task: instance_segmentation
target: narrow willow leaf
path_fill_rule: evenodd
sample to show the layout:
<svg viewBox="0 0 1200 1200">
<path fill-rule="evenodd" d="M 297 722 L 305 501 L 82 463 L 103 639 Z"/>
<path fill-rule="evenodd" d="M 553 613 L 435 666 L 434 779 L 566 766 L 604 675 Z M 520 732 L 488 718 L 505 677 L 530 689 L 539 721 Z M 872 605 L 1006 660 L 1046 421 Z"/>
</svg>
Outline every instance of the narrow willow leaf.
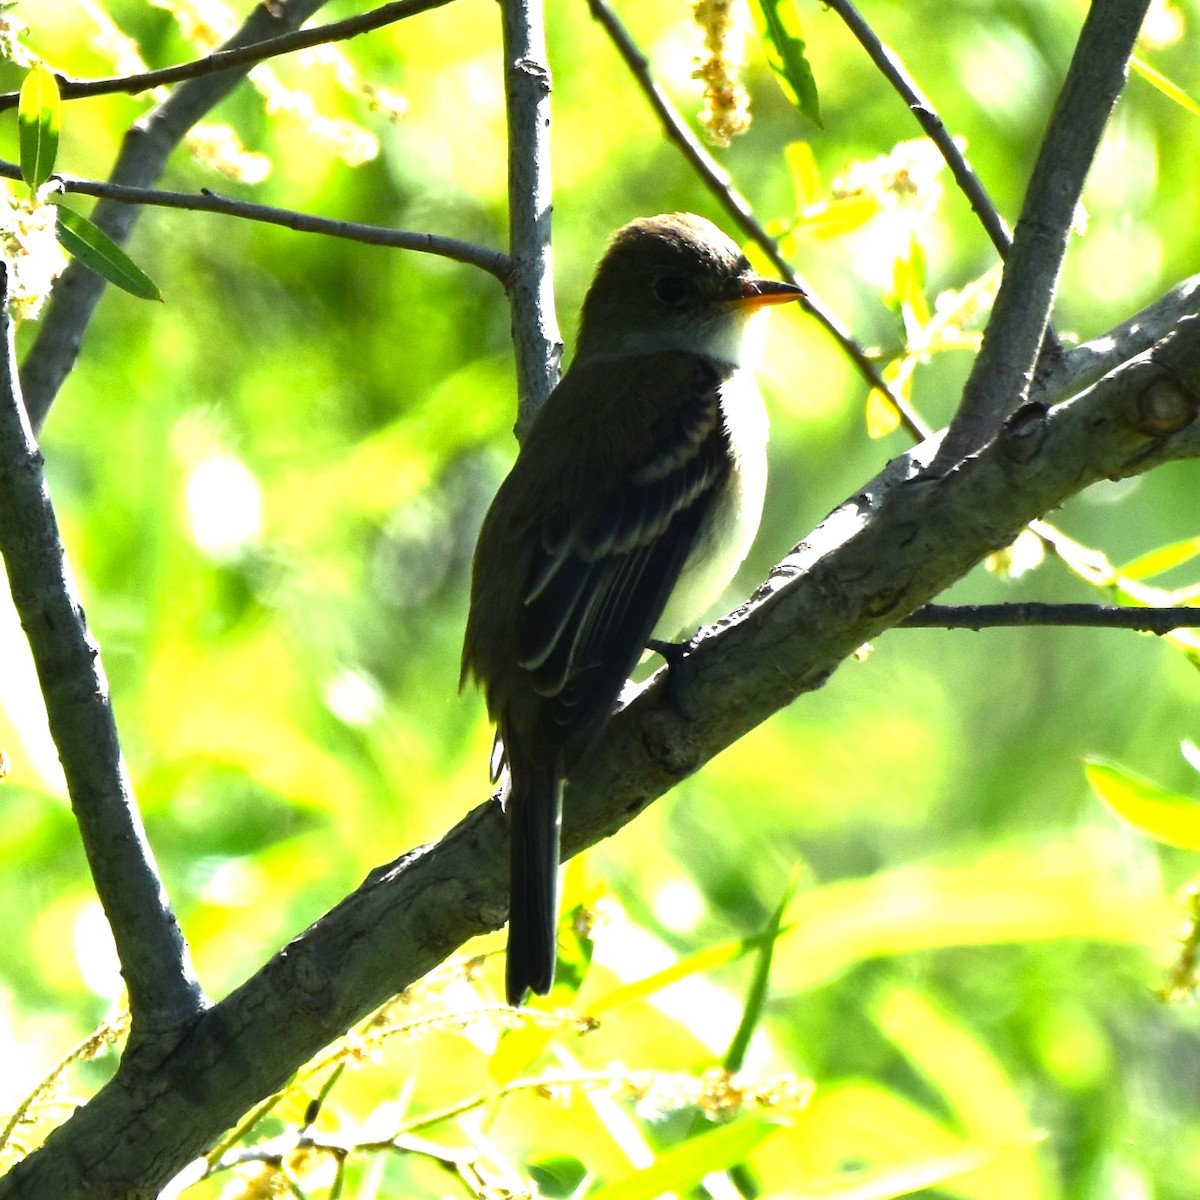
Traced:
<svg viewBox="0 0 1200 1200">
<path fill-rule="evenodd" d="M 1200 802 L 1183 795 L 1171 792 L 1133 774 L 1115 764 L 1094 759 L 1085 762 L 1085 775 L 1094 792 L 1123 819 L 1148 836 L 1162 843 L 1189 850 L 1200 850 Z"/>
<path fill-rule="evenodd" d="M 604 1185 L 590 1194 L 589 1200 L 651 1200 L 666 1193 L 687 1194 L 712 1172 L 727 1170 L 742 1162 L 759 1145 L 785 1128 L 780 1122 L 759 1118 L 743 1118 L 691 1139 L 661 1154 L 652 1165 Z"/>
<path fill-rule="evenodd" d="M 813 74 L 805 53 L 805 43 L 800 35 L 800 27 L 793 0 L 757 0 L 756 8 L 760 16 L 759 27 L 768 61 L 786 95 L 801 114 L 820 127 L 821 123 L 818 91 Z"/>
<path fill-rule="evenodd" d="M 18 119 L 20 165 L 23 179 L 34 192 L 49 179 L 53 171 L 57 153 L 61 123 L 61 105 L 59 91 L 54 75 L 40 61 L 26 75 L 19 92 Z"/>
<path fill-rule="evenodd" d="M 1178 105 L 1194 115 L 1200 116 L 1200 104 L 1185 91 L 1135 54 L 1130 61 L 1131 68 L 1154 88 Z"/>
<path fill-rule="evenodd" d="M 760 1021 L 766 1001 L 771 967 L 776 944 L 785 927 L 783 923 L 785 914 L 793 899 L 797 883 L 797 875 L 793 870 L 779 903 L 762 934 L 762 942 L 757 958 L 755 970 L 741 1019 L 724 1061 L 725 1069 L 734 1074 L 742 1069 L 751 1038 Z"/>
<path fill-rule="evenodd" d="M 801 210 L 822 200 L 824 193 L 823 185 L 813 149 L 809 143 L 804 141 L 794 141 L 784 146 L 784 159 L 792 185 L 797 210 Z"/>
<path fill-rule="evenodd" d="M 708 971 L 734 961 L 758 949 L 762 938 L 756 936 L 744 939 L 732 939 L 712 945 L 681 959 L 660 971 L 629 984 L 623 984 L 589 1004 L 587 1010 L 590 1015 L 647 998 L 667 987 L 700 972 Z M 793 928 L 789 925 L 780 931 L 780 936 Z"/>
<path fill-rule="evenodd" d="M 150 300 L 163 300 L 155 283 L 139 268 L 119 246 L 91 221 L 72 210 L 58 206 L 57 235 L 60 242 L 69 253 L 109 282 L 139 298 Z"/>
<path fill-rule="evenodd" d="M 1128 579 L 1143 580 L 1166 572 L 1191 560 L 1200 554 L 1200 535 L 1168 544 L 1154 549 L 1124 564 L 1117 569 L 1120 575 Z"/>
</svg>

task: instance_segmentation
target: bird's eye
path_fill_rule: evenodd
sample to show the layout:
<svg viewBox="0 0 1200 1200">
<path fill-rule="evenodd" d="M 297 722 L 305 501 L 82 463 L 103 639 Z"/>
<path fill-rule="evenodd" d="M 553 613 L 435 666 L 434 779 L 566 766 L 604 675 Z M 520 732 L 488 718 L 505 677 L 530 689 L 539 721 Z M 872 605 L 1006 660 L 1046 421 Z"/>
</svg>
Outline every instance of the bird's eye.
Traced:
<svg viewBox="0 0 1200 1200">
<path fill-rule="evenodd" d="M 677 276 L 666 276 L 657 280 L 653 286 L 654 293 L 657 299 L 669 305 L 674 305 L 680 302 L 687 293 L 687 284 Z"/>
</svg>

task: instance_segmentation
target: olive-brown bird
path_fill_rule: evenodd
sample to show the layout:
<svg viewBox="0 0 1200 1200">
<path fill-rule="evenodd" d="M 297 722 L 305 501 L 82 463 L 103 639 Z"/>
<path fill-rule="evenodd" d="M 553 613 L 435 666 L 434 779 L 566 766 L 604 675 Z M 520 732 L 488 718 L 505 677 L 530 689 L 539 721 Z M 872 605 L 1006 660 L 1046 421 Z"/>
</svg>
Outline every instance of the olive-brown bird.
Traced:
<svg viewBox="0 0 1200 1200">
<path fill-rule="evenodd" d="M 485 517 L 475 553 L 461 676 L 480 682 L 509 774 L 505 804 L 510 828 L 510 902 L 506 986 L 510 1005 L 551 988 L 555 964 L 560 821 L 563 783 L 594 743 L 647 644 L 694 626 L 732 578 L 750 547 L 760 521 L 766 477 L 767 416 L 751 370 L 760 345 L 756 316 L 766 306 L 799 298 L 799 287 L 759 277 L 736 245 L 707 219 L 679 213 L 633 221 L 615 233 L 585 297 L 574 361 L 533 421 L 516 461 Z"/>
</svg>

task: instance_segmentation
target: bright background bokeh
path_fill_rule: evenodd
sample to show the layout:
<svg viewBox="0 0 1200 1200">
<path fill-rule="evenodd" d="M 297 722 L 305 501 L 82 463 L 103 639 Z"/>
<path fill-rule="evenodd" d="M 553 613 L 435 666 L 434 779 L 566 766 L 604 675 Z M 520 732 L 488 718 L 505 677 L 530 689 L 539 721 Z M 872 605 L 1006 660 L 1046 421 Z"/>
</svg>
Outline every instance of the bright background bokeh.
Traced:
<svg viewBox="0 0 1200 1200">
<path fill-rule="evenodd" d="M 489 734 L 480 698 L 456 693 L 470 555 L 482 512 L 513 456 L 514 383 L 505 297 L 495 280 L 460 264 L 214 216 L 147 210 L 129 249 L 165 295 L 161 306 L 109 291 L 43 435 L 53 498 L 109 677 L 137 797 L 205 988 L 218 998 L 383 861 L 437 837 L 486 796 Z M 1111 759 L 1198 798 L 1200 782 L 1180 747 L 1200 738 L 1197 668 L 1164 642 L 1123 632 L 1016 628 L 983 632 L 895 631 L 593 851 L 569 876 L 568 897 L 599 902 L 596 959 L 577 1004 L 715 944 L 762 931 L 795 873 L 797 890 L 775 958 L 766 1015 L 747 1064 L 767 1076 L 812 1077 L 817 1097 L 792 1129 L 759 1144 L 751 1160 L 765 1195 L 795 1194 L 877 1165 L 1000 1147 L 989 1167 L 943 1188 L 967 1196 L 1190 1200 L 1200 1193 L 1200 1023 L 1193 1007 L 1158 1001 L 1185 913 L 1176 895 L 1196 869 L 1195 856 L 1155 846 L 1103 808 L 1084 781 L 1084 756 Z M 180 150 L 163 186 L 212 189 L 307 212 L 504 244 L 506 182 L 498 8 L 482 0 L 461 0 L 339 48 L 365 81 L 403 97 L 404 115 L 389 121 L 311 57 L 276 59 L 268 69 L 322 118 L 265 110 L 261 92 L 244 84 L 211 115 L 271 167 L 259 185 L 230 181 Z M 0 605 L 0 743 L 12 766 L 0 790 L 0 1114 L 119 1005 L 120 979 L 76 836 L 19 628 L 6 599 Z M 867 3 L 865 14 L 923 84 L 1011 223 L 1083 15 L 1080 2 Z M 552 4 L 556 287 L 568 351 L 582 294 L 607 234 L 630 217 L 681 208 L 723 217 L 662 133 L 584 5 Z M 1136 77 L 1121 99 L 1086 189 L 1087 229 L 1071 245 L 1056 314 L 1063 333 L 1094 338 L 1200 266 L 1200 120 Z M 764 376 L 772 418 L 772 481 L 761 536 L 728 601 L 741 600 L 779 557 L 908 442 L 866 435 L 863 383 L 811 319 L 775 312 Z M 719 157 L 765 221 L 787 224 L 796 214 L 787 147 L 805 140 L 823 185 L 920 132 L 831 11 L 799 5 L 822 101 L 823 129 L 798 118 L 749 42 L 753 128 Z M 865 345 L 895 356 L 905 336 L 886 295 L 915 235 L 927 260 L 927 296 L 966 286 L 995 262 L 968 206 L 943 177 L 944 195 L 835 239 L 797 239 L 796 267 Z M 616 1007 L 586 1039 L 564 1032 L 549 1060 L 590 1070 L 699 1071 L 720 1062 L 737 1026 L 754 961 L 744 957 L 661 995 Z M 343 1120 L 446 1103 L 486 1085 L 496 1033 L 462 1026 L 433 1041 L 399 1037 L 330 1094 Z M 1200 531 L 1200 471 L 1190 462 L 1082 494 L 1050 519 L 1117 563 Z M 516 1096 L 469 1138 L 524 1161 L 576 1160 L 608 1179 L 634 1159 L 602 1097 Z M 69 0 L 17 0 L 29 47 L 72 76 L 113 73 L 92 10 Z M 691 72 L 699 38 L 683 0 L 638 0 L 625 15 L 669 92 L 690 117 L 701 103 Z M 60 167 L 102 178 L 143 99 L 112 97 L 67 105 Z M 1161 4 L 1141 54 L 1193 95 L 1200 95 L 1200 15 L 1193 4 Z M 951 591 L 953 600 L 1102 599 L 1053 559 L 1013 581 L 979 569 Z M 169 12 L 144 0 L 108 0 L 105 10 L 154 66 L 194 56 Z M 355 1194 L 438 1195 L 450 1184 L 423 1160 L 398 1158 L 354 1166 Z M 935 426 L 948 419 L 971 359 L 963 350 L 937 354 L 915 371 L 913 401 Z M 666 1147 L 685 1133 L 666 1100 L 636 1135 Z M 16 160 L 15 121 L 0 121 L 0 156 Z M 470 995 L 495 997 L 496 957 Z M 83 1096 L 110 1067 L 103 1061 L 74 1082 Z M 432 1011 L 457 1002 L 451 982 L 426 1000 Z M 331 2 L 322 22 L 360 9 Z"/>
</svg>

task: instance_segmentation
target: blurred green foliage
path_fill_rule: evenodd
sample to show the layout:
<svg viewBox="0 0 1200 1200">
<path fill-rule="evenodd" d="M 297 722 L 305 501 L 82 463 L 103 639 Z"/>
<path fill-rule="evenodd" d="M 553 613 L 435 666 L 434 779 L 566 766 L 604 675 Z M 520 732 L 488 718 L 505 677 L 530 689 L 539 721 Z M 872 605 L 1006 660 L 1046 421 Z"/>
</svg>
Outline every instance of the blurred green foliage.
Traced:
<svg viewBox="0 0 1200 1200">
<path fill-rule="evenodd" d="M 450 966 L 309 1070 L 249 1134 L 249 1142 L 306 1124 L 305 1106 L 331 1077 L 313 1132 L 358 1141 L 403 1131 L 409 1153 L 350 1154 L 341 1194 L 416 1196 L 518 1188 L 525 1169 L 553 1196 L 602 1179 L 613 1197 L 742 1184 L 768 1195 L 889 1196 L 924 1188 L 961 1197 L 1192 1200 L 1200 1191 L 1200 1033 L 1194 1008 L 1161 1002 L 1195 860 L 1125 826 L 1088 791 L 1084 756 L 1117 761 L 1176 793 L 1200 795 L 1180 743 L 1198 738 L 1196 667 L 1168 643 L 1115 631 L 1009 629 L 978 633 L 897 630 L 568 870 L 568 900 L 597 915 L 592 964 L 537 1023 L 498 1011 L 498 937 L 473 969 Z M 514 394 L 505 300 L 496 281 L 462 265 L 208 215 L 147 210 L 129 249 L 164 292 L 163 306 L 108 294 L 43 436 L 53 497 L 104 659 L 148 832 L 207 990 L 219 997 L 383 860 L 437 836 L 487 795 L 488 732 L 480 698 L 455 692 L 469 559 L 482 512 L 513 454 Z M 323 58 L 299 54 L 264 69 L 312 110 L 269 108 L 244 84 L 211 115 L 271 166 L 260 185 L 233 182 L 181 151 L 165 186 L 213 189 L 329 216 L 505 243 L 505 154 L 496 8 L 459 0 L 335 50 L 368 83 L 404 98 L 404 116 L 387 120 Z M 14 616 L 0 615 L 0 743 L 11 763 L 1 788 L 0 1113 L 8 1112 L 120 1003 L 120 988 Z M 910 0 L 867 5 L 865 14 L 923 84 L 1011 223 L 1083 13 L 1081 2 Z M 583 5 L 552 5 L 556 267 L 567 344 L 590 269 L 610 230 L 632 216 L 681 208 L 721 216 L 660 130 Z M 1057 313 L 1060 330 L 1094 338 L 1200 266 L 1195 186 L 1200 124 L 1138 77 L 1120 101 L 1086 191 L 1087 229 L 1070 247 Z M 763 374 L 773 418 L 773 480 L 761 536 L 730 601 L 744 597 L 778 557 L 907 442 L 866 436 L 863 384 L 812 321 L 778 313 Z M 884 203 L 868 223 L 791 241 L 799 270 L 863 343 L 898 361 L 922 304 L 981 277 L 995 258 L 961 196 L 932 184 L 912 204 Z M 831 12 L 799 6 L 824 129 L 803 125 L 752 42 L 745 74 L 755 122 L 720 158 L 764 218 L 783 230 L 798 219 L 792 143 L 805 139 L 822 186 L 919 132 Z M 1190 462 L 1083 494 L 1051 519 L 1117 563 L 1199 533 L 1200 474 Z M 98 9 L 19 0 L 28 49 L 73 76 L 117 71 Z M 665 86 L 688 114 L 701 103 L 690 73 L 700 40 L 685 4 L 643 0 L 625 14 Z M 127 126 L 151 101 L 121 96 L 65 104 L 58 166 L 103 178 Z M 1200 91 L 1200 12 L 1163 0 L 1138 53 L 1194 96 Z M 737 1032 L 762 933 L 794 873 L 799 883 L 774 949 L 769 993 L 739 1081 L 714 1075 Z M 979 569 L 952 590 L 953 600 L 1097 598 L 1095 590 L 1055 559 L 1012 581 Z M 169 12 L 147 0 L 109 0 L 106 12 L 153 66 L 196 55 Z M 965 348 L 931 350 L 911 371 L 911 398 L 934 425 L 947 420 L 971 358 Z M 40 1097 L 43 1118 L 92 1089 L 112 1062 L 101 1057 Z M 337 1156 L 314 1151 L 291 1166 L 304 1195 L 328 1195 Z M 378 153 L 353 167 L 350 158 L 359 130 L 378 140 Z M 0 123 L 0 155 L 16 159 L 16 125 Z M 187 1194 L 221 1195 L 228 1171 Z M 17 88 L 23 72 L 4 63 L 0 87 Z"/>
</svg>

